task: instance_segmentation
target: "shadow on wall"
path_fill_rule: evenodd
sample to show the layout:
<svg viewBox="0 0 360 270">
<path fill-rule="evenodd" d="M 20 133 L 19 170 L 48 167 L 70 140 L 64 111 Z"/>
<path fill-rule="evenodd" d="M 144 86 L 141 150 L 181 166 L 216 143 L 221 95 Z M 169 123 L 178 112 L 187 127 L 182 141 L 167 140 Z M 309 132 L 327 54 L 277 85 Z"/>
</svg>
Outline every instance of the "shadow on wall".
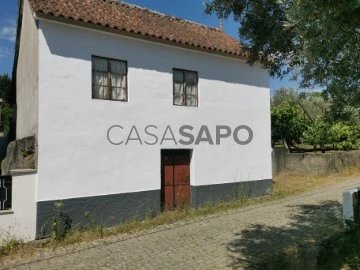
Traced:
<svg viewBox="0 0 360 270">
<path fill-rule="evenodd" d="M 123 60 L 127 60 L 130 68 L 153 70 L 164 73 L 172 73 L 172 68 L 179 68 L 195 70 L 199 71 L 200 78 L 248 85 L 268 88 L 268 77 L 265 70 L 251 67 L 243 61 L 234 59 L 229 57 L 209 57 L 209 54 L 205 54 L 190 50 L 185 50 L 150 42 L 135 41 L 136 39 L 125 38 L 119 35 L 104 33 L 83 28 L 67 27 L 57 24 L 40 22 L 40 28 L 45 38 L 48 48 L 53 55 L 69 58 L 91 61 L 91 55 L 95 55 Z M 222 67 L 229 67 L 225 72 Z"/>
<path fill-rule="evenodd" d="M 232 262 L 230 267 L 234 269 L 290 269 L 294 269 L 294 265 L 287 265 L 287 260 L 279 261 L 277 256 L 282 256 L 280 255 L 297 245 L 320 239 L 333 232 L 341 226 L 341 204 L 336 201 L 327 201 L 317 205 L 306 205 L 288 206 L 293 208 L 293 215 L 289 217 L 290 221 L 288 225 L 282 227 L 268 226 L 264 226 L 260 224 L 254 224 L 250 229 L 244 230 L 236 234 L 234 240 L 226 245 L 231 254 Z M 269 262 L 278 263 L 278 265 L 270 267 Z"/>
<path fill-rule="evenodd" d="M 6 156 L 7 147 L 8 143 L 8 136 L 0 136 L 0 161 L 2 161 Z"/>
</svg>

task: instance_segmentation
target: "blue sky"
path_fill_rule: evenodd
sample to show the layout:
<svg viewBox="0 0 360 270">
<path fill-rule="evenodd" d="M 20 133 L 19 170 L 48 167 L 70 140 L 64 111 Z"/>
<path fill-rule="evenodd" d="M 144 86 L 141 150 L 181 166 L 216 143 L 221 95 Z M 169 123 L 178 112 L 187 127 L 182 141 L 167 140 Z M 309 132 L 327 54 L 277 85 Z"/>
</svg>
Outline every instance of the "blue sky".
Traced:
<svg viewBox="0 0 360 270">
<path fill-rule="evenodd" d="M 0 74 L 7 73 L 11 74 L 13 62 L 14 43 L 15 39 L 16 29 L 17 5 L 17 0 L 1 0 L 0 7 Z"/>
<path fill-rule="evenodd" d="M 125 2 L 144 7 L 167 14 L 179 17 L 213 27 L 219 27 L 219 21 L 215 15 L 211 16 L 204 14 L 204 6 L 203 2 L 208 0 L 139 0 L 126 0 Z M 1 0 L 0 7 L 0 74 L 7 73 L 11 74 L 13 63 L 14 45 L 16 29 L 17 5 L 18 0 Z M 223 22 L 224 30 L 226 33 L 238 39 L 238 26 L 231 18 L 228 20 Z M 281 81 L 277 79 L 270 79 L 270 89 L 275 90 L 282 86 L 290 86 L 297 87 L 297 82 L 290 82 L 287 78 Z"/>
</svg>

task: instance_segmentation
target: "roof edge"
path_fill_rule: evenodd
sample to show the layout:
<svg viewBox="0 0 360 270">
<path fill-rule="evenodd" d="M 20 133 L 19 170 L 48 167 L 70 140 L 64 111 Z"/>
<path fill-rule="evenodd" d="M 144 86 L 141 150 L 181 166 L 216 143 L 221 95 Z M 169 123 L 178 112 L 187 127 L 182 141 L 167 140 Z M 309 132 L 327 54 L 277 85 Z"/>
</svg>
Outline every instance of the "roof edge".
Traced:
<svg viewBox="0 0 360 270">
<path fill-rule="evenodd" d="M 150 12 L 155 14 L 161 17 L 165 17 L 191 24 L 194 24 L 201 27 L 207 28 L 214 31 L 221 31 L 221 29 L 219 28 L 213 27 L 203 24 L 193 21 L 176 16 L 163 13 L 152 9 L 137 5 L 125 2 L 123 2 L 115 0 L 106 0 L 104 1 L 110 2 L 114 4 L 123 5 L 133 8 L 139 9 L 141 10 Z"/>
<path fill-rule="evenodd" d="M 124 29 L 116 29 L 102 25 L 87 23 L 89 22 L 78 21 L 74 19 L 70 19 L 63 17 L 59 17 L 47 14 L 40 12 L 34 12 L 36 20 L 45 20 L 52 21 L 75 26 L 86 28 L 109 33 L 131 37 L 137 39 L 145 40 L 157 43 L 164 44 L 171 46 L 189 49 L 190 50 L 199 51 L 211 54 L 219 55 L 232 58 L 248 61 L 249 59 L 246 55 L 236 54 L 202 46 L 193 44 L 185 43 L 181 41 L 172 40 L 153 35 L 145 35 Z M 25 1 L 21 0 L 19 1 Z"/>
</svg>

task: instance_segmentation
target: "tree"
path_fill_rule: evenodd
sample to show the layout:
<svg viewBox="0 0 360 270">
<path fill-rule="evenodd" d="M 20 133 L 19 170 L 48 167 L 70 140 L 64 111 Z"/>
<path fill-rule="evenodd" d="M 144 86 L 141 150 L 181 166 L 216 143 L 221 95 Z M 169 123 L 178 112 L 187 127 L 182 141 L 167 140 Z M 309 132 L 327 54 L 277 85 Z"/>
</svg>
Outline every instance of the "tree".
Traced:
<svg viewBox="0 0 360 270">
<path fill-rule="evenodd" d="M 286 100 L 280 104 L 273 106 L 271 110 L 272 138 L 273 144 L 277 141 L 282 140 L 288 147 L 293 146 L 297 143 L 300 143 L 302 137 L 304 132 L 307 128 L 309 121 L 302 110 L 297 104 L 290 100 Z"/>
<path fill-rule="evenodd" d="M 356 106 L 360 104 L 360 13 L 360 0 L 346 0 L 342 1 L 332 0 L 311 0 L 307 1 L 301 0 L 213 0 L 206 4 L 205 12 L 209 14 L 216 13 L 219 18 L 227 18 L 232 14 L 240 27 L 239 32 L 240 40 L 244 45 L 244 49 L 249 55 L 249 63 L 260 62 L 268 68 L 271 76 L 283 76 L 291 72 L 300 78 L 302 87 L 322 87 L 331 97 L 333 102 Z"/>
<path fill-rule="evenodd" d="M 317 92 L 300 92 L 290 87 L 281 87 L 280 89 L 276 90 L 274 94 L 271 99 L 271 107 L 282 105 L 281 104 L 286 101 L 290 101 L 292 102 L 301 108 L 310 121 L 313 121 L 324 118 L 324 117 L 328 112 L 331 105 L 330 101 L 325 99 L 322 94 L 323 93 Z"/>
<path fill-rule="evenodd" d="M 300 94 L 299 101 L 300 102 L 303 109 L 309 116 L 312 120 L 313 121 L 315 121 L 323 119 L 329 110 L 331 104 L 329 100 L 325 100 L 323 96 L 320 92 L 304 92 Z"/>
<path fill-rule="evenodd" d="M 3 101 L 9 104 L 10 104 L 11 90 L 12 82 L 10 76 L 6 74 L 2 75 L 0 75 L 0 97 Z"/>
<path fill-rule="evenodd" d="M 277 90 L 274 93 L 271 99 L 271 105 L 272 107 L 277 106 L 279 106 L 285 102 L 290 102 L 297 103 L 295 102 L 299 99 L 299 95 L 298 93 L 295 89 L 288 87 L 282 87 Z"/>
<path fill-rule="evenodd" d="M 319 120 L 318 120 L 309 125 L 307 129 L 307 130 L 304 131 L 304 138 L 305 142 L 314 146 L 314 149 L 316 149 L 316 145 L 320 145 L 320 148 L 321 146 L 323 152 L 325 152 L 325 145 L 332 142 L 332 139 L 330 135 L 330 128 L 331 126 L 327 123 L 323 121 Z"/>
<path fill-rule="evenodd" d="M 4 134 L 8 134 L 10 130 L 11 120 L 13 116 L 13 109 L 11 105 L 12 86 L 12 82 L 10 77 L 6 74 L 2 75 L 0 75 L 0 97 L 2 101 L 0 105 L 1 109 L 0 115 L 1 113 L 1 124 L 4 124 Z"/>
</svg>

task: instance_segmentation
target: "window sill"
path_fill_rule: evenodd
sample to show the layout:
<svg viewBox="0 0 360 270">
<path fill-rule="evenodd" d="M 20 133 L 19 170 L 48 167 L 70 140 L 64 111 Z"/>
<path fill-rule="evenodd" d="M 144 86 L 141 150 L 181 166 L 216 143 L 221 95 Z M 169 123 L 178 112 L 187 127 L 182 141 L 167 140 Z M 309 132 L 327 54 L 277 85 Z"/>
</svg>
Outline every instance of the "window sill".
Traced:
<svg viewBox="0 0 360 270">
<path fill-rule="evenodd" d="M 0 216 L 3 215 L 7 215 L 14 214 L 14 211 L 12 210 L 0 210 Z"/>
<path fill-rule="evenodd" d="M 12 169 L 10 172 L 11 175 L 18 175 L 29 174 L 33 174 L 37 173 L 37 170 L 35 169 Z"/>
<path fill-rule="evenodd" d="M 197 105 L 196 106 L 190 105 L 183 105 L 173 104 L 173 106 L 178 107 L 193 108 L 198 108 L 201 106 Z"/>
<path fill-rule="evenodd" d="M 117 102 L 128 103 L 128 100 L 122 100 L 112 99 L 98 98 L 92 98 L 92 100 L 104 101 Z"/>
</svg>

